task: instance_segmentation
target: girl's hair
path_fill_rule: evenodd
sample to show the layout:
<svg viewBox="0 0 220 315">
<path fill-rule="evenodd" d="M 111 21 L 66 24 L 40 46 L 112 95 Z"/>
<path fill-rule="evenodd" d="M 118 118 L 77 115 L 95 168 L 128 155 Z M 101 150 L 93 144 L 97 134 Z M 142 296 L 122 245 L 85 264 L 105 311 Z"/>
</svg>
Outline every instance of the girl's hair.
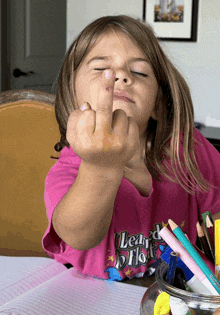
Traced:
<svg viewBox="0 0 220 315">
<path fill-rule="evenodd" d="M 164 53 L 151 27 L 145 23 L 124 15 L 108 16 L 99 18 L 86 27 L 79 35 L 70 47 L 66 55 L 59 77 L 55 106 L 56 118 L 58 122 L 61 136 L 60 142 L 55 145 L 55 150 L 60 151 L 65 146 L 69 147 L 66 137 L 67 122 L 70 114 L 75 109 L 74 99 L 75 89 L 74 82 L 75 74 L 77 69 L 100 36 L 110 30 L 119 31 L 125 33 L 143 52 L 147 57 L 156 77 L 158 84 L 158 93 L 155 106 L 157 120 L 150 118 L 146 127 L 146 143 L 144 157 L 146 166 L 154 178 L 158 178 L 159 174 L 165 175 L 169 180 L 179 183 L 187 192 L 194 194 L 198 189 L 202 192 L 208 192 L 209 187 L 199 170 L 196 160 L 194 152 L 193 130 L 194 126 L 194 114 L 191 96 L 187 83 L 179 72 L 170 61 Z"/>
</svg>

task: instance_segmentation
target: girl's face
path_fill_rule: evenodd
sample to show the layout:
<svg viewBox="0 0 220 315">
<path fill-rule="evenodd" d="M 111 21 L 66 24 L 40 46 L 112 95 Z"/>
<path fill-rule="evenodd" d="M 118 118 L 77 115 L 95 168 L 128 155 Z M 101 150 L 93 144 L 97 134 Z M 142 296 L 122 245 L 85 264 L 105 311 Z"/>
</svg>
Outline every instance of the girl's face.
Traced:
<svg viewBox="0 0 220 315">
<path fill-rule="evenodd" d="M 121 32 L 115 32 L 111 31 L 101 36 L 87 55 L 76 71 L 75 84 L 75 96 L 77 108 L 79 108 L 84 102 L 88 102 L 95 111 L 102 80 L 102 72 L 106 69 L 110 69 L 114 70 L 116 76 L 114 88 L 113 110 L 120 109 L 124 110 L 128 116 L 133 117 L 138 125 L 141 136 L 146 129 L 148 120 L 152 116 L 155 120 L 155 105 L 158 89 L 157 81 L 152 68 L 148 62 L 146 57 L 142 51 L 133 42 L 128 36 Z M 124 93 L 130 100 L 118 96 Z"/>
</svg>

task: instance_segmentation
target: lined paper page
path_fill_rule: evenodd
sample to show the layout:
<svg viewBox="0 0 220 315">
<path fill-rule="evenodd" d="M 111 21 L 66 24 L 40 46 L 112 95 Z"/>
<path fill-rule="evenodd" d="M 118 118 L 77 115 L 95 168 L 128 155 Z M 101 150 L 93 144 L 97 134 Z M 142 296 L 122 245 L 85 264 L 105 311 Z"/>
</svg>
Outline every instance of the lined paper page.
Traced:
<svg viewBox="0 0 220 315">
<path fill-rule="evenodd" d="M 0 307 L 0 314 L 6 314 L 8 315 L 13 312 L 13 315 L 68 315 L 72 314 L 77 315 L 111 315 L 115 314 L 126 315 L 139 315 L 141 300 L 147 288 L 128 284 L 91 278 L 80 275 L 74 268 L 71 268 L 54 278 L 25 294 L 8 303 L 2 307 Z"/>
<path fill-rule="evenodd" d="M 0 306 L 35 287 L 39 285 L 66 270 L 67 270 L 64 265 L 59 263 L 54 260 L 49 258 L 33 257 L 14 257 L 0 256 Z"/>
</svg>

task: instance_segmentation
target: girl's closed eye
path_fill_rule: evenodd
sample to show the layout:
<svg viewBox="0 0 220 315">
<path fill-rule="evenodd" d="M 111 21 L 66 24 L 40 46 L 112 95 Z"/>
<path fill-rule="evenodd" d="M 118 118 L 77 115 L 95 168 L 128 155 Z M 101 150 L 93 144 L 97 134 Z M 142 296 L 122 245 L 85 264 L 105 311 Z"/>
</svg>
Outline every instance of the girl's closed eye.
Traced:
<svg viewBox="0 0 220 315">
<path fill-rule="evenodd" d="M 135 71 L 132 71 L 130 72 L 140 76 L 147 77 L 148 75 L 144 73 Z M 103 71 L 109 68 L 96 68 L 93 70 L 99 71 Z"/>
<path fill-rule="evenodd" d="M 144 73 L 135 71 L 130 71 L 133 73 L 140 76 L 147 77 L 148 75 Z"/>
</svg>

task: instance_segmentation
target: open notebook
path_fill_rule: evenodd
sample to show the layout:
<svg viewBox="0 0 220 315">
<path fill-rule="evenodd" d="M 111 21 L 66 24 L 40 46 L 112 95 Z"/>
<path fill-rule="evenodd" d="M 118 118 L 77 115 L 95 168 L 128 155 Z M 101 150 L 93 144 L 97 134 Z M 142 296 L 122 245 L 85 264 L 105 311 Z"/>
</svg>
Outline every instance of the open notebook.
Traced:
<svg viewBox="0 0 220 315">
<path fill-rule="evenodd" d="M 113 315 L 129 315 L 139 315 L 141 300 L 147 288 L 133 285 L 116 282 L 97 279 L 80 274 L 75 268 L 68 269 L 63 265 L 49 258 L 31 257 L 12 257 L 0 256 L 0 314 L 11 315 L 68 315 L 72 314 L 77 315 Z"/>
</svg>

